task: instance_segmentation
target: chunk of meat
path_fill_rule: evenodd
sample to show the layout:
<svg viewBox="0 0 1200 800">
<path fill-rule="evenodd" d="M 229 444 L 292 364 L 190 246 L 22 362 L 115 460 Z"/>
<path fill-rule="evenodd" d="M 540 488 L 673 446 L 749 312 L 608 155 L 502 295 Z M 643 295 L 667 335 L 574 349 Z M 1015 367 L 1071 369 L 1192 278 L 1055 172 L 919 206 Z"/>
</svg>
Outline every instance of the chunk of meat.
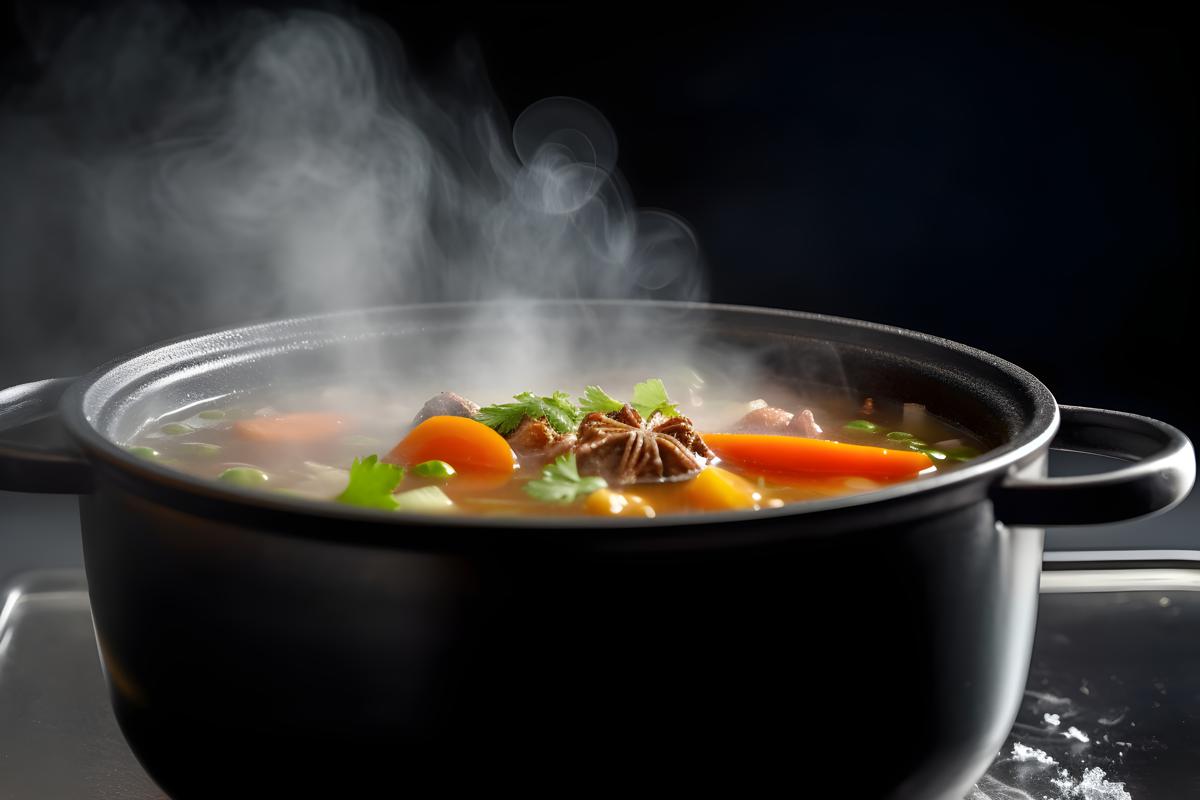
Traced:
<svg viewBox="0 0 1200 800">
<path fill-rule="evenodd" d="M 813 412 L 809 409 L 804 409 L 794 416 L 787 427 L 787 434 L 810 438 L 820 438 L 823 432 L 822 429 L 816 421 Z"/>
<path fill-rule="evenodd" d="M 534 419 L 526 417 L 513 432 L 506 437 L 510 446 L 521 460 L 523 466 L 533 466 L 551 461 L 567 451 L 574 445 L 576 438 L 574 434 L 562 434 L 552 428 L 545 419 Z"/>
<path fill-rule="evenodd" d="M 635 410 L 628 406 L 609 416 L 596 412 L 588 415 L 579 426 L 575 451 L 580 475 L 599 475 L 614 485 L 683 479 L 698 473 L 704 465 L 686 445 L 670 434 L 647 428 Z"/>
<path fill-rule="evenodd" d="M 684 416 L 676 416 L 666 420 L 652 427 L 653 432 L 670 436 L 678 441 L 692 453 L 707 460 L 716 456 L 704 441 L 691 419 Z"/>
<path fill-rule="evenodd" d="M 611 412 L 607 415 L 610 419 L 635 427 L 644 427 L 645 422 L 639 413 L 627 403 L 619 411 Z"/>
<path fill-rule="evenodd" d="M 788 433 L 788 427 L 792 422 L 795 415 L 782 409 L 768 406 L 750 411 L 739 420 L 734 426 L 734 432 L 743 433 L 782 435 Z"/>
<path fill-rule="evenodd" d="M 453 392 L 447 391 L 439 394 L 427 401 L 413 419 L 411 424 L 415 426 L 434 416 L 448 416 L 474 418 L 480 407 L 472 401 Z"/>
</svg>

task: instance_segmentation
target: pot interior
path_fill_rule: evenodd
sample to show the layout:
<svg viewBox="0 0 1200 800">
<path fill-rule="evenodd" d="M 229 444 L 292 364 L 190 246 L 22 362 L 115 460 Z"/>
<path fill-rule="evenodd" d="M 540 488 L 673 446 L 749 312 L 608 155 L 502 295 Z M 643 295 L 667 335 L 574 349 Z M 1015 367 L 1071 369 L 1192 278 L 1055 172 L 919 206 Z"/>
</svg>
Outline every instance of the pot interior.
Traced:
<svg viewBox="0 0 1200 800">
<path fill-rule="evenodd" d="M 733 390 L 764 375 L 802 396 L 839 394 L 854 401 L 871 395 L 924 404 L 934 414 L 966 428 L 1002 453 L 1035 437 L 1053 420 L 1054 398 L 1032 375 L 985 353 L 940 339 L 873 324 L 799 313 L 694 304 L 604 302 L 600 301 L 446 305 L 395 307 L 269 323 L 202 335 L 153 348 L 100 370 L 83 397 L 83 412 L 90 426 L 111 442 L 124 443 L 148 420 L 192 405 L 284 387 L 382 381 L 419 392 L 488 385 L 505 394 L 597 382 L 599 375 L 684 377 Z"/>
</svg>

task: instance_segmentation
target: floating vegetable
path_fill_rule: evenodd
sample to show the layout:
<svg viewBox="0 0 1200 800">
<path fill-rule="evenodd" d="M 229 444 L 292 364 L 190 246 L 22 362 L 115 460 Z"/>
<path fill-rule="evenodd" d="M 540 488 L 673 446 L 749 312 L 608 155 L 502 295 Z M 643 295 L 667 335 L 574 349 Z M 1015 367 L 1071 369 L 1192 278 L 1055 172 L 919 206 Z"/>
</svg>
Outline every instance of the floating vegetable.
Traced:
<svg viewBox="0 0 1200 800">
<path fill-rule="evenodd" d="M 584 502 L 584 509 L 591 514 L 601 516 L 618 516 L 652 518 L 656 516 L 655 510 L 641 497 L 634 494 L 602 488 L 590 493 Z"/>
<path fill-rule="evenodd" d="M 579 410 L 571 401 L 569 395 L 564 392 L 555 392 L 548 396 L 537 396 L 529 392 L 524 392 L 514 396 L 516 402 L 492 405 L 480 408 L 474 419 L 501 434 L 507 434 L 513 432 L 525 418 L 538 419 L 545 419 L 550 426 L 560 433 L 572 432 L 581 418 Z"/>
<path fill-rule="evenodd" d="M 394 510 L 399 511 L 419 513 L 445 513 L 454 509 L 454 503 L 441 489 L 435 486 L 428 486 L 406 491 L 391 496 L 394 502 Z"/>
<path fill-rule="evenodd" d="M 703 438 L 719 457 L 730 462 L 778 472 L 810 472 L 887 477 L 910 477 L 932 465 L 932 461 L 925 453 L 876 447 L 797 437 L 751 434 L 715 434 L 705 433 Z"/>
<path fill-rule="evenodd" d="M 624 404 L 607 393 L 598 386 L 590 385 L 586 387 L 584 396 L 578 399 L 579 408 L 584 415 L 595 412 L 606 413 L 604 414 L 620 411 Z"/>
<path fill-rule="evenodd" d="M 531 497 L 548 503 L 568 504 L 607 487 L 607 483 L 603 478 L 595 476 L 580 477 L 574 452 L 560 456 L 551 464 L 545 467 L 540 478 L 530 481 L 523 488 Z"/>
<path fill-rule="evenodd" d="M 352 464 L 349 474 L 349 482 L 345 490 L 335 499 L 339 502 L 363 507 L 387 510 L 396 510 L 397 504 L 393 491 L 403 478 L 405 469 L 394 464 L 379 462 L 377 454 L 360 459 L 356 458 Z"/>
<path fill-rule="evenodd" d="M 485 424 L 465 417 L 433 416 L 418 425 L 391 450 L 385 461 L 405 465 L 414 465 L 429 461 L 444 461 L 458 472 L 465 474 L 488 474 L 511 475 L 515 464 L 515 456 L 511 448 L 501 435 Z"/>
<path fill-rule="evenodd" d="M 432 460 L 423 462 L 411 467 L 410 472 L 414 475 L 427 478 L 444 479 L 448 479 L 452 477 L 457 473 L 454 467 L 444 461 L 438 460 Z"/>
<path fill-rule="evenodd" d="M 763 499 L 758 487 L 739 475 L 717 467 L 708 467 L 700 472 L 690 483 L 687 490 L 690 503 L 699 509 L 712 510 L 752 509 L 759 507 Z"/>
<path fill-rule="evenodd" d="M 663 381 L 657 378 L 653 378 L 638 384 L 634 387 L 633 398 L 630 404 L 644 419 L 648 420 L 656 413 L 660 413 L 665 417 L 675 417 L 681 414 L 678 408 L 670 401 Z"/>
<path fill-rule="evenodd" d="M 332 438 L 344 432 L 344 419 L 336 414 L 317 412 L 301 412 L 269 417 L 257 417 L 236 422 L 232 428 L 238 436 L 244 439 L 258 442 L 280 444 L 295 444 L 316 442 Z"/>
<path fill-rule="evenodd" d="M 250 488 L 259 487 L 269 482 L 269 476 L 262 470 L 247 466 L 239 466 L 226 469 L 219 475 L 217 479 L 239 486 Z"/>
</svg>

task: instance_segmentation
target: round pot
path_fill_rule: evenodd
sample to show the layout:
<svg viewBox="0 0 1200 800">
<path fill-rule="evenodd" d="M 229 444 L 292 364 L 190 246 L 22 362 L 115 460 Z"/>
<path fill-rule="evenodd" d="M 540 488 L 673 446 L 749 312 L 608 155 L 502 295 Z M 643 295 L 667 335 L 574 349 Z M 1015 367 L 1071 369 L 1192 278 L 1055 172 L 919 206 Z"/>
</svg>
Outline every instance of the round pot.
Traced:
<svg viewBox="0 0 1200 800">
<path fill-rule="evenodd" d="M 0 430 L 58 412 L 74 443 L 69 452 L 0 445 L 0 489 L 79 493 L 85 563 L 100 655 L 121 729 L 146 769 L 172 797 L 328 795 L 383 780 L 400 789 L 417 780 L 520 788 L 535 793 L 656 785 L 684 791 L 718 785 L 811 787 L 841 780 L 846 796 L 960 800 L 998 752 L 1015 716 L 1027 673 L 1035 620 L 1044 526 L 1120 521 L 1169 508 L 1190 490 L 1196 469 L 1191 445 L 1177 429 L 1142 416 L 1061 406 L 1035 377 L 987 353 L 925 335 L 873 324 L 800 313 L 709 305 L 588 301 L 525 304 L 518 315 L 475 304 L 400 307 L 279 322 L 216 332 L 152 347 L 75 379 L 48 380 L 0 391 Z M 206 399 L 349 369 L 456 379 L 454 358 L 472 352 L 470 371 L 491 365 L 491 383 L 522 389 L 505 375 L 538 360 L 514 344 L 532 322 L 564 352 L 577 352 L 575 384 L 597 363 L 637 372 L 685 351 L 710 373 L 734 376 L 749 363 L 796 384 L 820 384 L 916 402 L 979 433 L 995 447 L 960 470 L 863 494 L 758 511 L 637 520 L 435 517 L 381 512 L 232 488 L 185 475 L 128 454 L 122 445 L 147 418 Z M 1112 472 L 1077 478 L 1045 478 L 1050 446 L 1118 456 L 1136 462 Z M 684 350 L 650 346 L 647 342 L 686 342 Z"/>
</svg>

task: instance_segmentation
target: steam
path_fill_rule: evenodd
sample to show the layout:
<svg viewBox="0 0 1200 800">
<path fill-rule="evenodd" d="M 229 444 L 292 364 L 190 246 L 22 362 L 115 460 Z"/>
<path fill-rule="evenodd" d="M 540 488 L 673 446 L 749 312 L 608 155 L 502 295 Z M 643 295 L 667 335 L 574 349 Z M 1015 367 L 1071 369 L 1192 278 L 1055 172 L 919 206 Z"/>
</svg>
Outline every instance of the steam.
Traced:
<svg viewBox="0 0 1200 800">
<path fill-rule="evenodd" d="M 372 20 L 312 12 L 240 14 L 214 22 L 196 19 L 180 6 L 136 4 L 86 19 L 64 33 L 43 20 L 30 21 L 31 45 L 39 60 L 39 78 L 7 97 L 0 120 L 0 173 L 5 174 L 0 327 L 13 380 L 47 377 L 47 371 L 81 370 L 104 358 L 161 338 L 224 325 L 303 313 L 397 303 L 485 299 L 508 300 L 512 309 L 525 298 L 703 298 L 705 290 L 698 243 L 686 225 L 667 212 L 639 210 L 619 174 L 617 137 L 600 111 L 577 99 L 548 98 L 523 111 L 511 125 L 493 97 L 475 51 L 465 45 L 436 93 L 412 73 L 396 34 Z"/>
</svg>

